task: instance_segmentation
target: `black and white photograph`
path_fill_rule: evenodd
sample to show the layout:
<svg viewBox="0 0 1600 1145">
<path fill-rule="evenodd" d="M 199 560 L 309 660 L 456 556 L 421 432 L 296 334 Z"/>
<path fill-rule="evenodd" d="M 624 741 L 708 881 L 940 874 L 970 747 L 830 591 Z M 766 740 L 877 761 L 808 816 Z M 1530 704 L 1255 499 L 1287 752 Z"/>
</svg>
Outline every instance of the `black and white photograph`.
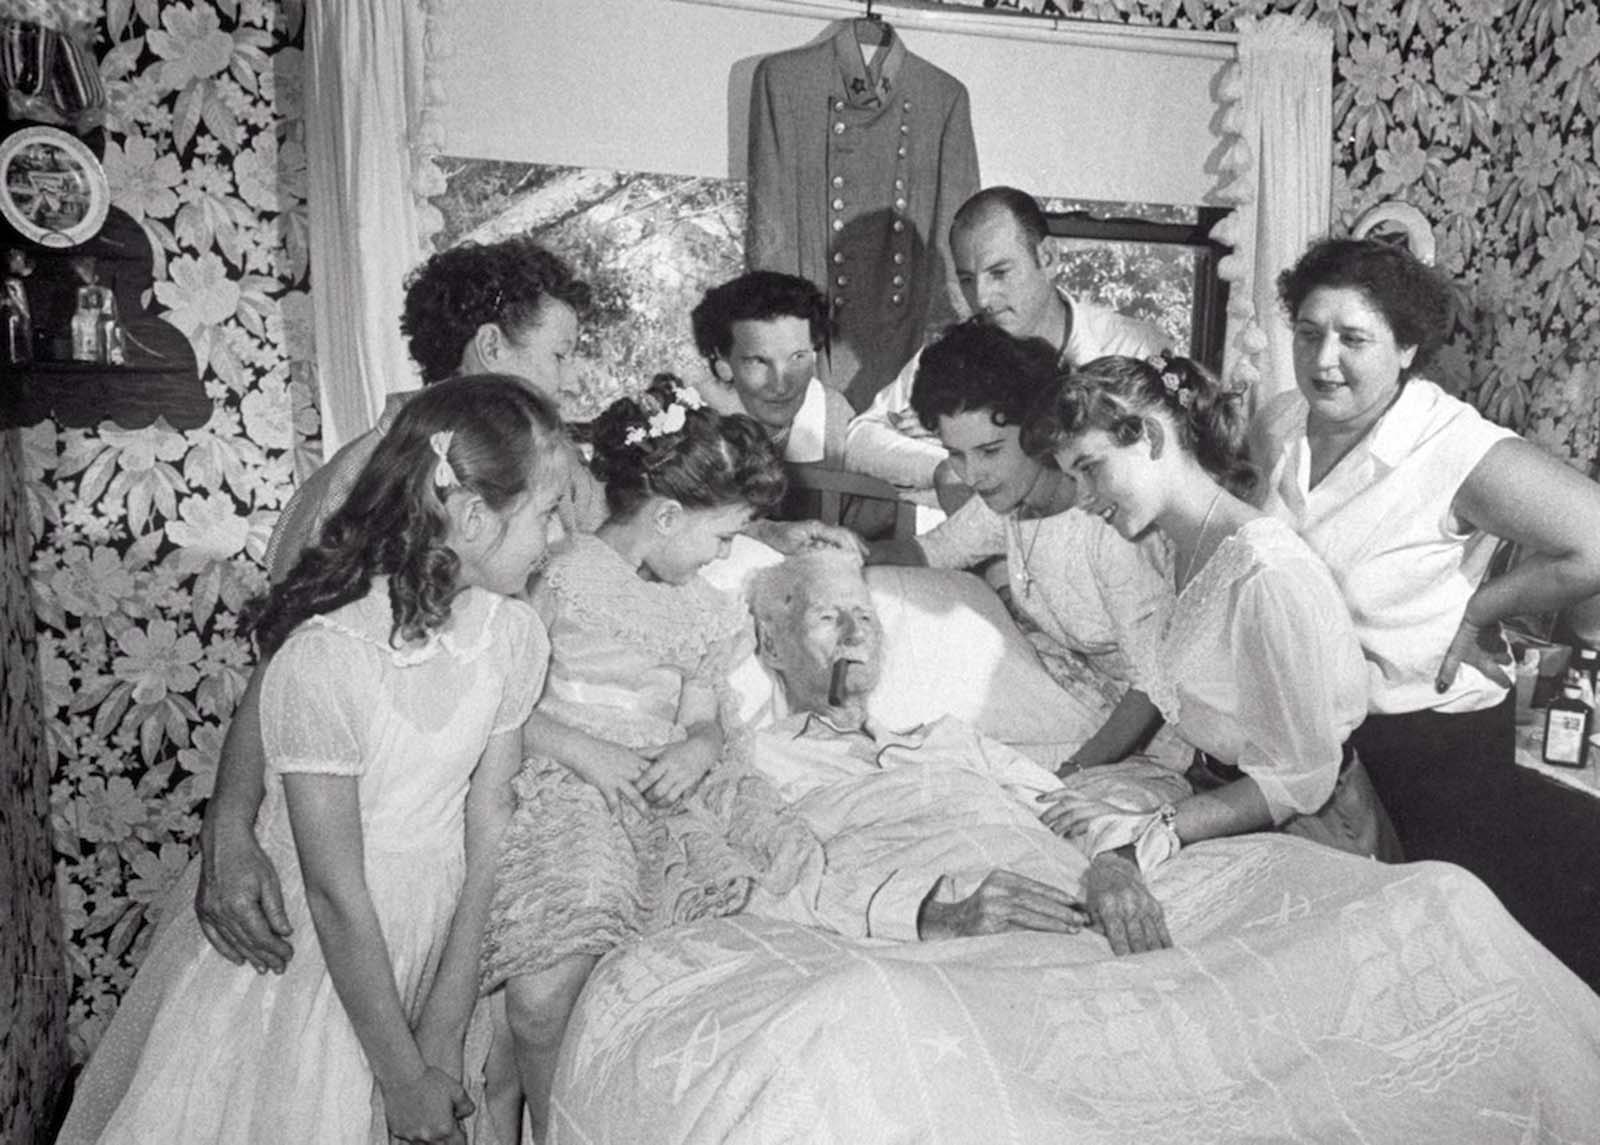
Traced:
<svg viewBox="0 0 1600 1145">
<path fill-rule="evenodd" d="M 0 915 L 0 1145 L 1255 1145 L 1580 1145 L 1600 1141 L 1600 314 L 1600 12 L 1565 0 L 0 0 Z"/>
</svg>

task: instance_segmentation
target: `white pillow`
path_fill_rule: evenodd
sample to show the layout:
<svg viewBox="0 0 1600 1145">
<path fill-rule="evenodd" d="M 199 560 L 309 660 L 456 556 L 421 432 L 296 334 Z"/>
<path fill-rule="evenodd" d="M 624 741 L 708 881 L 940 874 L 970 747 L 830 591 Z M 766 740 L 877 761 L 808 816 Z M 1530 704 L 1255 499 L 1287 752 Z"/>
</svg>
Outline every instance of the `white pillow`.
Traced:
<svg viewBox="0 0 1600 1145">
<path fill-rule="evenodd" d="M 744 600 L 748 578 L 757 570 L 781 562 L 784 557 L 770 546 L 739 533 L 734 537 L 728 557 L 714 561 L 703 569 L 700 575 L 718 589 L 740 600 Z M 738 701 L 739 716 L 747 726 L 758 727 L 773 722 L 774 683 L 754 654 L 752 641 L 752 652 L 730 672 L 728 683 Z"/>
<path fill-rule="evenodd" d="M 904 730 L 951 714 L 989 736 L 1015 747 L 1052 769 L 1099 727 L 1100 716 L 1054 683 L 994 592 L 979 577 L 957 570 L 879 566 L 866 569 L 866 582 L 883 626 L 883 670 L 869 703 L 869 715 L 885 728 Z M 753 654 L 731 672 L 729 682 L 739 701 L 740 715 L 749 727 L 768 725 L 784 708 L 773 681 Z M 742 593 L 749 573 L 783 559 L 768 547 L 740 536 L 729 559 L 709 565 L 702 575 L 724 591 Z"/>
<path fill-rule="evenodd" d="M 1060 688 L 1039 663 L 1032 648 L 993 591 L 980 578 L 959 570 L 878 566 L 867 569 L 867 582 L 884 629 L 884 665 L 880 682 L 869 701 L 869 714 L 885 727 L 903 729 L 948 715 L 957 716 L 988 736 L 1014 746 L 1053 769 L 1097 729 L 1104 717 Z"/>
</svg>

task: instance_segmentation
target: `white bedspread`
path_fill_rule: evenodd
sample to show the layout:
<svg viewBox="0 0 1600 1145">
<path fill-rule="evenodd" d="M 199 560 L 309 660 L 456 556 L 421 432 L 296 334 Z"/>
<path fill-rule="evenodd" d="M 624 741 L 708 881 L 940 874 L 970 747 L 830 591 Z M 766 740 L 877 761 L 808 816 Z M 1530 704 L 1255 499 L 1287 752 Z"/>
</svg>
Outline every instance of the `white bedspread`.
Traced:
<svg viewBox="0 0 1600 1145">
<path fill-rule="evenodd" d="M 1115 960 L 1100 937 L 1021 934 L 921 944 L 850 938 L 747 916 L 696 924 L 612 953 L 590 980 L 565 1046 L 554 1097 L 552 1142 L 791 1142 L 1319 1142 L 1594 1142 L 1600 1139 L 1600 999 L 1515 924 L 1486 889 L 1466 872 L 1439 863 L 1386 867 L 1291 838 L 1261 835 L 1198 844 L 1159 870 L 1152 884 L 1166 904 L 1177 949 Z"/>
</svg>

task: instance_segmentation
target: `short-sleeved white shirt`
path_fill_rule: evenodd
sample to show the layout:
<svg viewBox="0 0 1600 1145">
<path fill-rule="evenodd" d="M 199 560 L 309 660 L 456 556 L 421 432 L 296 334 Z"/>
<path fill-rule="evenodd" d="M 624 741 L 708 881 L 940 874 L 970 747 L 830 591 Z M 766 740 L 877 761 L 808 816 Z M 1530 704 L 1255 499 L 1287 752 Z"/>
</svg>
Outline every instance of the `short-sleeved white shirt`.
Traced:
<svg viewBox="0 0 1600 1145">
<path fill-rule="evenodd" d="M 1481 710 L 1501 702 L 1506 691 L 1470 666 L 1462 667 L 1453 686 L 1441 695 L 1433 687 L 1439 665 L 1493 554 L 1496 538 L 1478 529 L 1468 529 L 1451 508 L 1465 479 L 1495 444 L 1515 436 L 1423 378 L 1412 378 L 1370 432 L 1313 488 L 1309 487 L 1310 453 L 1306 437 L 1307 404 L 1298 391 L 1279 396 L 1262 411 L 1267 481 L 1264 509 L 1294 527 L 1330 568 L 1346 599 L 1369 670 L 1369 711 L 1399 713 L 1431 709 L 1448 712 Z"/>
</svg>

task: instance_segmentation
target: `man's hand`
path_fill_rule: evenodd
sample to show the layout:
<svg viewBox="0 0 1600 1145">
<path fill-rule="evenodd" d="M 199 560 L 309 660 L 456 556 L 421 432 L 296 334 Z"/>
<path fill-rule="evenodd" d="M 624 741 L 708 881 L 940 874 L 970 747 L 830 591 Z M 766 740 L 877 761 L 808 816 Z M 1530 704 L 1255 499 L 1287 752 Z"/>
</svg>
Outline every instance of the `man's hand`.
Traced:
<svg viewBox="0 0 1600 1145">
<path fill-rule="evenodd" d="M 202 831 L 201 872 L 195 898 L 195 909 L 202 931 L 213 947 L 233 964 L 248 962 L 259 972 L 282 973 L 294 953 L 288 938 L 294 932 L 285 911 L 278 874 L 250 829 L 221 829 L 208 822 Z"/>
<path fill-rule="evenodd" d="M 1084 876 L 1083 885 L 1088 908 L 1096 930 L 1105 936 L 1115 954 L 1120 955 L 1170 948 L 1173 944 L 1167 929 L 1162 908 L 1145 884 L 1136 862 L 1112 851 L 1095 857 Z"/>
<path fill-rule="evenodd" d="M 1050 885 L 1010 871 L 993 869 L 970 896 L 953 902 L 938 901 L 950 883 L 949 875 L 941 877 L 918 911 L 918 937 L 925 940 L 993 934 L 1016 930 L 1076 933 L 1090 921 L 1074 897 Z"/>
<path fill-rule="evenodd" d="M 947 458 L 939 463 L 934 472 L 934 491 L 941 509 L 948 515 L 953 514 L 973 496 L 974 490 L 963 480 L 950 460 Z"/>
<path fill-rule="evenodd" d="M 720 751 L 720 736 L 697 734 L 663 748 L 634 786 L 655 806 L 665 806 L 674 804 L 693 790 L 716 762 Z"/>
<path fill-rule="evenodd" d="M 785 555 L 790 555 L 816 549 L 836 549 L 861 559 L 866 558 L 867 546 L 861 537 L 849 529 L 813 520 L 779 522 L 762 520 L 751 524 L 757 526 L 747 530 L 756 539 Z"/>
<path fill-rule="evenodd" d="M 648 761 L 638 754 L 598 739 L 579 747 L 574 747 L 572 760 L 559 760 L 562 764 L 599 791 L 609 810 L 615 815 L 623 803 L 629 803 L 642 814 L 649 810 L 638 783 L 649 767 Z"/>
</svg>

